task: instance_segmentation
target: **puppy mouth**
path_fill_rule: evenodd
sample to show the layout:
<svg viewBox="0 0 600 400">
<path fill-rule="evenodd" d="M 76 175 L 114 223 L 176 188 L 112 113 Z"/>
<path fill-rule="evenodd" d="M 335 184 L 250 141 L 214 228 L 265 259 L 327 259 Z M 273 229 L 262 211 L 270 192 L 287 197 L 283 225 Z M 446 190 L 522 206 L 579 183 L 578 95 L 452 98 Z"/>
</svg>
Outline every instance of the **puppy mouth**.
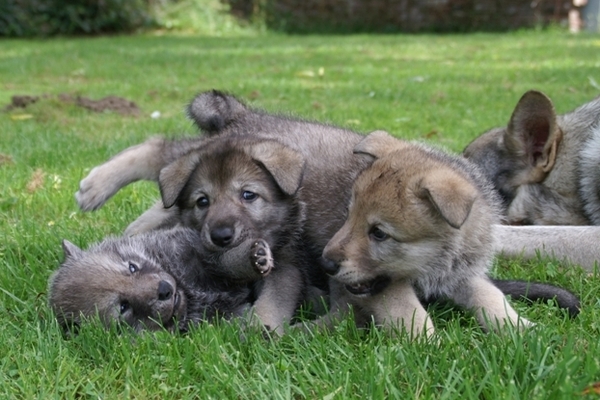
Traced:
<svg viewBox="0 0 600 400">
<path fill-rule="evenodd" d="M 175 315 L 179 309 L 181 302 L 181 296 L 179 292 L 175 292 L 174 297 L 174 305 L 173 303 L 174 315 Z"/>
<path fill-rule="evenodd" d="M 372 296 L 377 294 L 381 292 L 390 284 L 391 280 L 388 276 L 380 276 L 371 280 L 357 283 L 351 285 L 349 284 L 345 285 L 346 290 L 353 295 L 363 297 Z"/>
<path fill-rule="evenodd" d="M 173 296 L 172 314 L 168 320 L 168 324 L 172 324 L 175 320 L 180 319 L 185 316 L 185 309 L 186 307 L 184 299 L 185 295 L 181 290 L 176 290 Z"/>
</svg>

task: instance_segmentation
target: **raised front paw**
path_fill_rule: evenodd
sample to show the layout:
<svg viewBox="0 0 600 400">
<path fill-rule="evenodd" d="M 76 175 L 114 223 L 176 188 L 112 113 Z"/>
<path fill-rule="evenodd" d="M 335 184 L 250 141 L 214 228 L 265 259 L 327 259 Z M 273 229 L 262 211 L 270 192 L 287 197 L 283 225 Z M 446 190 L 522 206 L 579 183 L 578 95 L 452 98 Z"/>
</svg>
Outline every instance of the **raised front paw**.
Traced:
<svg viewBox="0 0 600 400">
<path fill-rule="evenodd" d="M 261 275 L 265 276 L 272 270 L 274 263 L 271 251 L 269 246 L 267 242 L 259 238 L 253 245 L 251 249 L 251 263 L 254 267 Z"/>
<path fill-rule="evenodd" d="M 118 171 L 113 170 L 105 164 L 103 164 L 91 170 L 89 174 L 79 183 L 79 190 L 75 194 L 75 198 L 80 208 L 84 211 L 92 211 L 99 208 L 113 195 L 122 187 L 118 178 Z"/>
</svg>

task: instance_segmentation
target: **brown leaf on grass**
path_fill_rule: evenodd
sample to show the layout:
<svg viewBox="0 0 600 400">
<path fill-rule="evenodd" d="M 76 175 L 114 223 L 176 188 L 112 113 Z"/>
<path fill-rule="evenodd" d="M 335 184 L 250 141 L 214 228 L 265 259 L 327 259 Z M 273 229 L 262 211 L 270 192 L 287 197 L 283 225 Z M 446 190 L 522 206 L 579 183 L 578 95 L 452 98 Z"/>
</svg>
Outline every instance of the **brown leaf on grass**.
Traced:
<svg viewBox="0 0 600 400">
<path fill-rule="evenodd" d="M 248 97 L 250 100 L 254 100 L 258 99 L 261 95 L 261 93 L 257 90 L 253 90 L 253 91 L 249 93 Z"/>
<path fill-rule="evenodd" d="M 26 189 L 29 193 L 33 193 L 42 187 L 44 183 L 44 178 L 45 174 L 42 169 L 36 169 L 32 175 L 32 176 L 30 180 L 26 185 Z"/>
<path fill-rule="evenodd" d="M 596 382 L 586 388 L 581 394 L 584 395 L 591 394 L 595 394 L 600 395 L 600 382 Z"/>
<path fill-rule="evenodd" d="M 13 158 L 9 155 L 0 153 L 0 166 L 5 165 L 13 164 L 14 162 Z"/>
<path fill-rule="evenodd" d="M 427 133 L 423 134 L 422 136 L 427 139 L 437 138 L 439 136 L 439 132 L 436 130 L 432 130 Z"/>
</svg>

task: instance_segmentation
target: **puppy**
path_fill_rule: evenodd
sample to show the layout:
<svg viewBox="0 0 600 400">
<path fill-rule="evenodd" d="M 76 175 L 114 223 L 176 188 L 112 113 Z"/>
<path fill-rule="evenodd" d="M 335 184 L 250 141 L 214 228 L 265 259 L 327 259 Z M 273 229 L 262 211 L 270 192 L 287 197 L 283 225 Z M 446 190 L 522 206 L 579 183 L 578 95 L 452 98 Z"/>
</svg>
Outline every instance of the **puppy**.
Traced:
<svg viewBox="0 0 600 400">
<path fill-rule="evenodd" d="M 336 303 L 332 305 L 334 316 L 351 304 L 360 322 L 372 317 L 375 323 L 402 329 L 413 335 L 423 334 L 430 335 L 435 329 L 418 299 L 447 298 L 461 306 L 474 311 L 480 324 L 488 330 L 497 330 L 508 324 L 520 327 L 532 326 L 531 322 L 519 316 L 506 300 L 502 292 L 487 276 L 494 255 L 495 239 L 492 227 L 500 222 L 499 200 L 492 187 L 474 165 L 461 158 L 452 156 L 424 146 L 395 139 L 380 130 L 369 135 L 354 148 L 355 153 L 374 160 L 370 167 L 361 173 L 353 185 L 347 220 L 326 246 L 323 253 L 326 271 L 338 286 Z M 329 315 L 327 321 L 334 320 Z"/>
<path fill-rule="evenodd" d="M 552 102 L 545 94 L 533 90 L 525 93 L 518 102 L 506 127 L 489 130 L 471 142 L 464 150 L 464 155 L 480 167 L 502 196 L 507 223 L 515 225 L 600 225 L 600 97 L 595 99 L 567 114 L 557 115 Z"/>
<path fill-rule="evenodd" d="M 129 325 L 136 331 L 165 329 L 173 331 L 187 331 L 190 325 L 219 316 L 230 317 L 243 315 L 253 301 L 253 285 L 269 273 L 273 266 L 272 255 L 266 242 L 261 240 L 255 241 L 247 262 L 252 268 L 253 273 L 234 282 L 222 278 L 222 270 L 215 270 L 197 244 L 200 240 L 198 231 L 188 228 L 179 227 L 170 229 L 154 231 L 132 237 L 110 237 L 84 251 L 67 240 L 63 241 L 64 260 L 59 269 L 53 273 L 49 280 L 49 304 L 54 311 L 59 322 L 66 330 L 79 326 L 85 319 L 97 315 L 106 327 L 116 323 Z"/>
<path fill-rule="evenodd" d="M 263 322 L 272 328 L 289 321 L 290 309 L 301 292 L 295 287 L 303 280 L 297 275 L 292 277 L 277 273 L 279 269 L 290 272 L 307 271 L 309 288 L 326 289 L 326 281 L 319 268 L 324 247 L 345 221 L 353 182 L 358 175 L 373 162 L 372 157 L 356 157 L 352 149 L 365 137 L 354 132 L 330 125 L 270 114 L 248 107 L 234 97 L 218 91 L 207 91 L 195 97 L 188 108 L 189 115 L 204 133 L 200 138 L 175 141 L 152 139 L 126 150 L 94 169 L 81 182 L 76 197 L 82 210 L 96 209 L 125 184 L 142 179 L 158 181 L 163 199 L 126 228 L 129 235 L 165 226 L 183 224 L 210 232 L 209 214 L 213 214 L 245 226 L 254 226 L 252 235 L 263 238 L 283 238 L 286 245 L 269 242 L 276 264 L 271 277 L 282 276 L 281 280 L 265 279 L 265 287 L 269 280 L 273 283 L 261 298 L 267 300 L 261 313 Z M 273 188 L 264 191 L 266 196 L 239 184 L 247 174 L 244 166 L 262 169 L 266 177 L 258 187 L 273 183 Z M 287 215 L 297 215 L 264 225 L 259 215 Z M 244 254 L 234 240 L 221 249 L 223 254 Z M 215 194 L 222 191 L 239 194 L 236 200 L 218 200 Z M 257 204 L 242 201 L 245 190 L 259 194 Z M 578 304 L 576 297 L 567 292 L 567 296 L 558 304 Z M 560 288 L 553 288 L 545 293 L 546 298 L 561 297 Z M 240 155 L 229 161 L 219 155 L 228 150 Z M 208 249 L 215 248 L 208 235 L 203 235 L 208 239 L 200 244 Z M 238 260 L 238 256 L 231 258 L 219 258 L 226 264 Z M 334 286 L 330 297 L 335 304 L 338 294 Z M 527 288 L 521 286 L 519 296 L 528 296 Z M 280 150 L 258 152 L 250 149 L 276 149 Z M 260 203 L 261 214 L 252 214 Z M 265 202 L 268 197 L 277 200 L 273 204 Z M 507 294 L 516 294 L 516 288 L 512 287 Z M 295 210 L 298 206 L 304 210 L 299 215 Z M 287 267 L 296 264 L 296 269 Z M 346 296 L 342 290 L 340 296 Z"/>
<path fill-rule="evenodd" d="M 304 168 L 304 160 L 299 154 L 275 141 L 240 136 L 233 138 L 222 136 L 206 142 L 204 146 L 177 159 L 161 171 L 159 179 L 163 206 L 176 209 L 178 223 L 196 229 L 200 234 L 197 246 L 201 248 L 206 260 L 218 266 L 222 276 L 235 282 L 253 273 L 253 266 L 243 262 L 251 256 L 253 244 L 260 239 L 267 243 L 273 254 L 274 266 L 270 274 L 262 279 L 253 308 L 259 321 L 268 328 L 280 334 L 285 324 L 289 323 L 297 308 L 304 299 L 309 276 L 305 263 L 303 243 L 300 239 L 305 216 L 304 205 L 297 193 L 301 185 Z"/>
</svg>

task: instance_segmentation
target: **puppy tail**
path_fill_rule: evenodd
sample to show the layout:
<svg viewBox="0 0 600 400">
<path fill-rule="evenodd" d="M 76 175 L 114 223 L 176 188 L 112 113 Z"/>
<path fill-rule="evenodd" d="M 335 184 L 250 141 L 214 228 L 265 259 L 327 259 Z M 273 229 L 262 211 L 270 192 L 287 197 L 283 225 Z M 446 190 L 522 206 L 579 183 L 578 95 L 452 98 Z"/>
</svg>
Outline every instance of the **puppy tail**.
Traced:
<svg viewBox="0 0 600 400">
<path fill-rule="evenodd" d="M 516 300 L 526 300 L 533 302 L 540 300 L 545 300 L 554 299 L 560 308 L 566 309 L 572 318 L 577 316 L 580 311 L 580 300 L 575 294 L 563 288 L 549 284 L 537 282 L 531 282 L 516 280 L 507 280 L 491 279 L 495 286 L 497 287 L 505 294 Z"/>
<path fill-rule="evenodd" d="M 246 106 L 233 96 L 217 90 L 211 90 L 197 95 L 187 107 L 187 113 L 189 118 L 202 130 L 211 135 L 217 134 L 238 117 L 242 113 L 247 111 Z"/>
</svg>

